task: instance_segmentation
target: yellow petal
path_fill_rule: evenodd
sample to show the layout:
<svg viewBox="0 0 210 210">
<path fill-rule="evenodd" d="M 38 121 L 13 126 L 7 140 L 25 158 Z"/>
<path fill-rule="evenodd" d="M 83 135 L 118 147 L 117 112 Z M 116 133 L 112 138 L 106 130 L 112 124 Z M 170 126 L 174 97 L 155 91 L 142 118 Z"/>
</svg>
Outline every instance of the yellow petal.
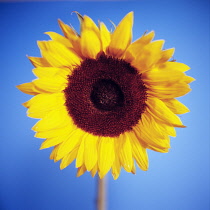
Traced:
<svg viewBox="0 0 210 210">
<path fill-rule="evenodd" d="M 57 154 L 57 160 L 61 159 L 62 158 L 70 152 L 75 148 L 79 146 L 81 142 L 83 135 L 84 137 L 84 132 L 82 130 L 78 129 L 77 129 L 73 131 L 72 131 L 65 142 L 61 143 L 60 147 Z"/>
<path fill-rule="evenodd" d="M 82 165 L 79 169 L 78 167 L 77 175 L 75 176 L 79 177 L 85 173 L 87 171 L 85 165 Z"/>
<path fill-rule="evenodd" d="M 97 54 L 101 51 L 101 42 L 99 36 L 99 30 L 98 28 L 92 20 L 92 19 L 87 16 L 84 16 L 84 19 L 81 26 L 81 51 L 84 57 L 89 58 L 96 58 Z"/>
<path fill-rule="evenodd" d="M 108 30 L 106 26 L 103 22 L 100 22 L 100 36 L 102 44 L 102 48 L 105 53 L 107 48 L 108 47 L 111 40 L 111 36 L 109 31 Z"/>
<path fill-rule="evenodd" d="M 71 132 L 71 130 L 68 131 L 70 132 L 65 132 L 63 133 L 59 136 L 54 137 L 50 138 L 47 138 L 42 144 L 40 148 L 41 149 L 49 148 L 50 147 L 55 146 L 67 140 L 69 136 L 69 135 Z"/>
<path fill-rule="evenodd" d="M 150 69 L 156 64 L 161 57 L 161 53 L 162 47 L 164 43 L 164 40 L 156 40 L 158 41 L 154 41 L 145 46 L 142 51 L 141 50 L 139 54 L 137 54 L 136 58 L 131 64 L 135 67 L 139 69 L 141 73 Z"/>
<path fill-rule="evenodd" d="M 84 57 L 88 58 L 92 58 L 95 59 L 97 55 L 101 50 L 101 43 L 98 37 L 95 33 L 96 32 L 86 30 L 82 32 L 81 39 L 81 51 Z"/>
<path fill-rule="evenodd" d="M 121 169 L 120 161 L 118 156 L 115 156 L 115 160 L 112 166 L 112 175 L 115 181 L 118 177 L 119 177 Z"/>
<path fill-rule="evenodd" d="M 16 86 L 18 89 L 24 93 L 31 95 L 36 95 L 40 93 L 41 93 L 41 91 L 37 89 L 36 89 L 35 85 L 31 82 L 27 83 L 24 83 Z"/>
<path fill-rule="evenodd" d="M 85 140 L 85 145 L 84 156 L 85 164 L 87 171 L 88 171 L 92 170 L 96 163 L 98 158 L 98 144 L 99 138 L 100 137 L 89 134 Z"/>
<path fill-rule="evenodd" d="M 95 165 L 91 171 L 91 176 L 94 177 L 95 176 L 97 171 L 98 171 L 98 167 L 96 163 Z"/>
<path fill-rule="evenodd" d="M 168 149 L 156 147 L 149 145 L 148 144 L 147 149 L 148 149 L 152 150 L 156 152 L 164 153 L 168 153 L 170 151 Z"/>
<path fill-rule="evenodd" d="M 187 107 L 176 99 L 172 99 L 168 100 L 164 100 L 164 102 L 166 105 L 173 113 L 178 114 L 184 114 L 190 111 Z"/>
<path fill-rule="evenodd" d="M 50 155 L 50 159 L 54 160 L 55 163 L 56 161 L 57 152 L 58 150 L 60 145 L 56 145 L 52 151 Z"/>
<path fill-rule="evenodd" d="M 83 21 L 81 23 L 81 33 L 86 30 L 90 30 L 94 32 L 98 35 L 99 35 L 99 29 L 91 18 L 85 15 L 83 17 Z"/>
<path fill-rule="evenodd" d="M 136 53 L 138 53 L 137 48 L 138 50 L 139 46 L 143 46 L 149 44 L 153 39 L 155 35 L 155 33 L 156 32 L 152 31 L 148 33 L 146 33 L 141 37 L 137 40 L 131 44 L 131 48 L 132 48 L 134 49 L 135 47 Z"/>
<path fill-rule="evenodd" d="M 107 53 L 112 56 L 117 57 L 118 57 L 122 56 L 125 51 L 130 44 L 132 40 L 132 35 L 133 17 L 133 12 L 130 12 L 123 18 L 113 33 L 111 37 L 111 41 L 109 46 L 107 50 Z"/>
<path fill-rule="evenodd" d="M 61 137 L 56 137 L 54 138 L 46 139 L 42 144 L 40 148 L 40 150 L 45 149 L 50 147 L 55 146 L 61 143 L 63 140 Z"/>
<path fill-rule="evenodd" d="M 189 86 L 189 85 L 184 82 L 177 82 L 175 83 L 171 83 L 171 85 L 161 84 L 162 83 L 155 85 L 146 85 L 147 89 L 148 87 L 147 94 L 150 95 L 151 95 L 164 100 L 171 99 L 182 96 L 190 92 L 191 90 Z"/>
<path fill-rule="evenodd" d="M 77 168 L 81 167 L 84 163 L 84 156 L 85 142 L 85 138 L 88 136 L 86 135 L 83 137 L 82 138 L 81 143 L 80 143 L 77 156 L 76 161 L 76 168 Z"/>
<path fill-rule="evenodd" d="M 157 98 L 153 97 L 148 97 L 146 101 L 146 105 L 147 103 L 149 113 L 157 119 L 164 123 L 168 124 L 172 126 L 179 127 L 185 127 L 182 123 L 179 117 L 172 112 L 165 104 L 165 103 Z"/>
<path fill-rule="evenodd" d="M 156 121 L 155 118 L 148 113 L 146 109 L 145 111 L 141 118 L 141 121 L 139 122 L 140 126 L 139 128 L 142 130 L 144 129 L 144 131 L 142 131 L 142 133 L 147 130 L 148 131 L 152 131 L 147 133 L 152 136 L 150 137 L 155 137 L 159 139 L 165 139 L 166 135 L 166 134 L 162 129 L 161 131 L 161 127 L 158 125 L 162 122 L 158 121 Z"/>
<path fill-rule="evenodd" d="M 66 79 L 59 75 L 58 75 L 54 77 L 44 77 L 33 80 L 33 84 L 35 85 L 37 89 L 39 89 L 44 92 L 48 92 L 53 93 L 60 92 L 66 88 L 68 82 L 67 79 Z"/>
<path fill-rule="evenodd" d="M 196 80 L 194 78 L 189 76 L 185 76 L 183 79 L 183 81 L 187 83 L 188 84 Z"/>
<path fill-rule="evenodd" d="M 168 135 L 176 137 L 176 133 L 174 127 L 164 124 L 160 121 L 155 118 L 151 115 L 150 115 L 145 111 L 143 116 L 142 114 L 142 116 L 140 128 L 145 129 L 143 130 L 148 131 L 149 137 L 150 135 L 152 139 L 157 139 L 155 140 L 154 140 L 157 144 L 163 148 L 167 149 L 170 148 L 170 140 L 168 136 Z M 143 127 L 144 125 L 146 127 Z M 143 139 L 143 134 L 142 137 Z M 158 143 L 159 141 L 159 145 Z M 143 126 L 142 125 L 143 123 Z M 144 131 L 143 132 L 144 134 Z"/>
<path fill-rule="evenodd" d="M 133 166 L 133 167 L 131 171 L 133 174 L 136 174 L 136 167 L 134 163 Z"/>
<path fill-rule="evenodd" d="M 59 136 L 63 134 L 65 134 L 71 132 L 71 131 L 76 129 L 76 125 L 74 125 L 74 123 L 72 119 L 70 119 L 68 123 L 65 127 L 53 129 L 45 131 L 40 131 L 35 134 L 35 137 L 40 138 L 51 138 Z"/>
<path fill-rule="evenodd" d="M 73 28 L 68 25 L 64 23 L 59 19 L 58 22 L 61 29 L 65 37 L 69 39 L 71 41 L 77 39 L 78 37 L 74 30 L 73 29 Z"/>
<path fill-rule="evenodd" d="M 124 57 L 127 62 L 131 61 L 139 55 L 143 50 L 145 45 L 149 44 L 151 42 L 155 35 L 154 31 L 149 32 L 151 33 L 145 34 L 137 40 L 130 44 L 125 53 L 125 57 Z"/>
<path fill-rule="evenodd" d="M 143 170 L 145 171 L 148 170 L 148 157 L 146 149 L 144 145 L 138 140 L 136 136 L 133 132 L 129 132 L 129 135 L 133 136 L 130 138 L 132 147 L 133 156 L 136 161 L 137 165 Z"/>
<path fill-rule="evenodd" d="M 154 116 L 154 114 L 153 116 L 147 107 L 145 111 L 145 112 L 140 121 L 136 127 L 137 131 L 140 133 L 139 137 L 148 145 L 150 145 L 161 148 L 166 148 L 166 149 L 170 148 L 170 140 L 168 132 L 166 132 L 166 128 L 163 126 L 163 121 L 162 121 Z M 171 126 L 166 121 L 164 125 Z"/>
<path fill-rule="evenodd" d="M 42 119 L 37 122 L 33 127 L 32 130 L 39 132 L 41 132 L 54 129 L 61 128 L 62 128 L 72 123 L 70 118 L 65 108 L 66 107 L 59 109 L 57 109 L 53 110 L 46 114 L 46 116 Z"/>
<path fill-rule="evenodd" d="M 163 63 L 167 61 L 173 56 L 175 49 L 173 48 L 165 50 L 164 49 L 161 53 L 161 57 L 159 61 L 157 62 L 159 63 Z"/>
<path fill-rule="evenodd" d="M 173 126 L 169 126 L 165 124 L 160 123 L 158 124 L 160 128 L 161 126 L 165 132 L 166 134 L 167 132 L 167 135 L 174 137 L 176 137 L 176 131 L 174 127 Z"/>
<path fill-rule="evenodd" d="M 55 94 L 39 94 L 35 96 L 27 102 L 24 104 L 29 108 L 27 112 L 27 113 L 29 117 L 37 118 L 41 118 L 45 116 L 49 111 L 60 108 L 64 105 L 65 101 L 63 93 L 57 93 Z"/>
<path fill-rule="evenodd" d="M 113 164 L 112 167 L 112 175 L 115 181 L 118 177 L 119 177 L 121 169 L 121 166 L 120 159 L 119 155 L 115 155 L 115 159 Z M 119 154 L 120 147 L 121 143 L 120 141 L 115 141 L 115 154 Z"/>
<path fill-rule="evenodd" d="M 138 139 L 140 141 L 147 146 L 149 145 L 155 148 L 164 149 L 164 150 L 167 149 L 167 151 L 170 147 L 170 140 L 166 132 L 165 133 L 165 129 L 161 129 L 150 115 L 145 111 L 145 113 L 143 114 L 141 119 L 139 123 L 134 127 L 133 128 Z"/>
<path fill-rule="evenodd" d="M 171 68 L 166 67 L 171 65 L 158 65 L 150 70 L 142 74 L 142 77 L 146 86 L 148 89 L 147 93 L 157 97 L 161 99 L 170 99 L 182 96 L 189 92 L 191 90 L 187 82 L 190 82 L 185 74 L 177 68 L 175 64 L 170 66 L 175 68 Z M 169 62 L 171 63 L 175 63 L 176 62 Z"/>
<path fill-rule="evenodd" d="M 176 83 L 182 80 L 185 76 L 185 74 L 184 73 L 177 70 L 172 70 L 166 69 L 164 70 L 156 68 L 154 68 L 142 74 L 142 78 L 146 84 L 151 85 L 164 85 L 167 87 Z"/>
<path fill-rule="evenodd" d="M 61 160 L 60 168 L 61 170 L 65 168 L 73 162 L 77 155 L 78 149 L 79 148 L 76 148 L 73 150 L 68 154 Z"/>
<path fill-rule="evenodd" d="M 72 44 L 75 51 L 75 53 L 76 51 L 78 55 L 81 55 L 80 48 L 80 38 L 74 29 L 66 24 L 65 24 L 60 20 L 58 20 L 59 25 L 64 35 L 70 42 Z"/>
<path fill-rule="evenodd" d="M 53 77 L 57 75 L 61 76 L 65 78 L 68 76 L 66 75 L 70 75 L 72 71 L 68 68 L 63 68 L 47 67 L 39 67 L 34 69 L 33 68 L 33 72 L 36 76 L 40 78 L 47 77 Z"/>
<path fill-rule="evenodd" d="M 50 67 L 50 65 L 47 61 L 46 59 L 41 57 L 42 58 L 38 57 L 32 57 L 28 56 L 28 58 L 35 67 Z"/>
<path fill-rule="evenodd" d="M 42 56 L 47 60 L 50 64 L 51 65 L 55 67 L 67 67 L 71 68 L 71 69 L 80 64 L 81 58 L 77 55 L 71 50 L 67 48 L 63 45 L 58 42 L 54 41 L 38 41 L 38 45 L 41 51 Z"/>
<path fill-rule="evenodd" d="M 158 68 L 164 70 L 177 70 L 183 72 L 184 72 L 190 69 L 190 67 L 183 63 L 173 62 L 169 61 L 167 62 L 166 62 L 162 64 L 159 65 Z"/>
<path fill-rule="evenodd" d="M 71 42 L 66 38 L 59 34 L 54 32 L 45 32 L 45 34 L 49 35 L 51 39 L 60 43 L 68 48 L 73 48 L 73 46 Z"/>
<path fill-rule="evenodd" d="M 37 68 L 36 68 L 32 70 L 35 76 L 39 77 L 37 78 L 47 77 L 51 77 L 55 76 L 57 72 L 61 69 L 63 68 L 48 67 L 39 67 Z"/>
<path fill-rule="evenodd" d="M 114 142 L 115 138 L 107 137 L 101 137 L 99 141 L 99 161 L 98 159 L 99 174 L 100 178 L 103 178 L 110 169 L 113 164 L 113 163 L 115 159 Z"/>
<path fill-rule="evenodd" d="M 132 151 L 131 143 L 129 132 L 128 134 L 127 132 L 122 135 L 121 136 L 119 140 L 121 144 L 120 145 L 119 154 L 120 152 L 120 160 L 121 164 L 127 172 L 131 172 L 132 168 L 133 168 L 133 164 Z"/>
</svg>

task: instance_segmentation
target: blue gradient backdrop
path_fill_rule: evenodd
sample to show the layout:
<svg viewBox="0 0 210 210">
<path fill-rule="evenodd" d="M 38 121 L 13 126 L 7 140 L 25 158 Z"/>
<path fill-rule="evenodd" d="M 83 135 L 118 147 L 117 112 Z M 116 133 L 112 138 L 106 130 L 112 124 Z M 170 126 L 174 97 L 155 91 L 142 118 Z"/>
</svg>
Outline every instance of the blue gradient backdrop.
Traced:
<svg viewBox="0 0 210 210">
<path fill-rule="evenodd" d="M 209 52 L 209 2 L 204 0 L 161 1 L 141 0 L 143 1 L 111 2 L 55 2 L 25 3 L 0 3 L 0 27 L 1 32 L 0 61 L 1 80 L 0 84 L 1 104 L 0 161 L 0 210 L 7 210 L 91 210 L 95 208 L 96 183 L 97 179 L 92 177 L 87 173 L 79 178 L 75 178 L 76 170 L 73 164 L 61 172 L 58 164 L 48 159 L 51 149 L 38 151 L 42 140 L 34 138 L 31 128 L 37 120 L 26 117 L 26 109 L 20 105 L 31 97 L 16 90 L 15 85 L 30 81 L 35 78 L 31 71 L 33 67 L 25 55 L 40 56 L 36 41 L 49 39 L 43 32 L 50 31 L 61 32 L 57 23 L 58 18 L 73 25 L 78 31 L 79 24 L 75 14 L 69 14 L 75 10 L 88 15 L 95 21 L 99 19 L 103 21 L 111 28 L 110 19 L 117 24 L 129 11 L 135 11 L 135 19 L 133 33 L 134 40 L 141 36 L 146 30 L 155 30 L 157 39 L 166 39 L 165 48 L 176 47 L 175 58 L 178 62 L 183 62 L 192 67 L 188 74 L 197 79 L 192 85 L 193 92 L 179 99 L 190 108 L 191 112 L 180 117 L 188 128 L 184 129 L 177 129 L 177 137 L 171 139 L 171 149 L 169 153 L 163 154 L 149 151 L 150 167 L 146 173 L 137 168 L 137 175 L 128 174 L 123 170 L 118 180 L 114 181 L 109 173 L 108 178 L 108 209 L 117 210 L 209 210 L 209 145 L 210 140 L 209 131 L 209 64 L 210 57 Z"/>
</svg>

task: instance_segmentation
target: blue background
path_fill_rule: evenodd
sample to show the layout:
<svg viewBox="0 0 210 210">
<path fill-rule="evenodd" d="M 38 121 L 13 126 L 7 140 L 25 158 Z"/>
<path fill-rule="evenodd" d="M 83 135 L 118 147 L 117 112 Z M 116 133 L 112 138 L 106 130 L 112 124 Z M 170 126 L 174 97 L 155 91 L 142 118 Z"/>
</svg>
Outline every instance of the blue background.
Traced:
<svg viewBox="0 0 210 210">
<path fill-rule="evenodd" d="M 35 78 L 31 71 L 33 67 L 26 57 L 27 55 L 40 57 L 39 49 L 36 44 L 36 40 L 48 40 L 44 32 L 49 31 L 61 32 L 57 23 L 58 17 L 66 23 L 70 23 L 78 30 L 79 24 L 75 14 L 69 14 L 75 10 L 88 15 L 95 21 L 99 19 L 104 22 L 111 28 L 110 18 L 116 24 L 130 11 L 134 11 L 135 17 L 133 32 L 134 40 L 141 36 L 146 30 L 155 30 L 157 39 L 166 39 L 165 48 L 176 47 L 175 58 L 178 62 L 184 62 L 192 68 L 187 74 L 197 79 L 191 86 L 194 91 L 179 99 L 190 108 L 191 112 L 180 117 L 188 128 L 184 129 L 177 129 L 177 137 L 171 139 L 171 149 L 169 153 L 165 154 L 148 151 L 150 163 L 149 171 L 144 172 L 137 168 L 137 175 L 128 174 L 123 170 L 118 180 L 114 181 L 109 173 L 108 178 L 108 209 L 113 210 L 194 210 L 206 210 L 210 208 L 209 203 L 209 151 L 210 147 L 209 122 L 209 70 L 209 62 L 210 58 L 209 49 L 209 1 L 205 0 L 163 1 L 141 0 L 143 1 L 111 2 L 51 2 L 29 3 L 0 3 L 0 27 L 1 33 L 0 46 L 0 64 L 1 80 L 0 84 L 1 102 L 0 106 L 1 115 L 0 150 L 0 210 L 63 210 L 67 209 L 78 210 L 91 210 L 95 208 L 96 188 L 97 178 L 92 178 L 88 172 L 80 178 L 75 178 L 76 170 L 73 164 L 60 172 L 59 164 L 49 160 L 50 149 L 38 151 L 42 140 L 34 138 L 31 128 L 37 120 L 26 117 L 26 109 L 20 105 L 31 97 L 16 90 L 15 85 L 30 81 Z"/>
</svg>

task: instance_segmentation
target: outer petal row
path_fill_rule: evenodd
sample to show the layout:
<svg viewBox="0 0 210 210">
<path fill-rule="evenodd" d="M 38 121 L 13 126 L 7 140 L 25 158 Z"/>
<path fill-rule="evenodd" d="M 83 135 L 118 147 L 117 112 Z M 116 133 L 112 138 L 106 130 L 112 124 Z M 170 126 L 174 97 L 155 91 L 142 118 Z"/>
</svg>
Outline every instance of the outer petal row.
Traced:
<svg viewBox="0 0 210 210">
<path fill-rule="evenodd" d="M 102 22 L 98 28 L 92 20 L 92 19 L 87 16 L 82 17 L 81 26 L 81 36 L 78 36 L 73 28 L 65 24 L 59 20 L 59 24 L 63 32 L 65 37 L 53 32 L 49 32 L 45 33 L 51 37 L 52 41 L 44 41 L 38 42 L 39 47 L 41 51 L 43 58 L 37 58 L 31 57 L 30 59 L 35 67 L 51 66 L 58 67 L 68 66 L 71 67 L 80 64 L 81 58 L 79 57 L 88 58 L 96 58 L 97 54 L 103 51 L 108 53 L 109 55 L 117 57 L 121 57 L 131 42 L 132 38 L 133 12 L 129 12 L 123 19 L 116 28 L 112 35 L 110 33 Z"/>
<path fill-rule="evenodd" d="M 60 43 L 56 41 L 38 41 L 38 44 L 41 51 L 42 56 L 47 60 L 49 64 L 55 67 L 67 67 L 71 68 L 75 66 L 80 64 L 81 60 L 81 58 L 74 52 L 69 49 L 68 49 L 63 45 Z"/>
<path fill-rule="evenodd" d="M 165 103 L 158 99 L 159 98 L 153 97 L 148 97 L 146 102 L 148 107 L 147 111 L 155 118 L 158 120 L 160 120 L 163 124 L 167 124 L 171 126 L 178 127 L 185 127 L 182 123 L 179 117 L 174 114 L 165 104 Z"/>
<path fill-rule="evenodd" d="M 63 93 L 57 93 L 53 94 L 39 94 L 35 96 L 31 99 L 23 104 L 24 106 L 28 108 L 28 109 L 27 113 L 29 117 L 38 118 L 43 118 L 46 114 L 52 110 L 62 108 L 65 102 L 65 99 Z"/>
<path fill-rule="evenodd" d="M 130 12 L 124 17 L 115 30 L 111 36 L 111 41 L 108 47 L 107 51 L 108 55 L 110 55 L 116 57 L 121 57 L 127 48 L 130 44 L 132 40 L 132 35 L 133 17 L 133 12 Z"/>
<path fill-rule="evenodd" d="M 130 172 L 135 173 L 135 166 L 133 161 L 133 157 L 137 162 L 137 163 L 143 170 L 147 170 L 148 166 L 148 158 L 145 145 L 139 141 L 133 132 L 130 132 L 122 136 L 123 140 L 120 144 L 121 146 L 117 145 L 116 138 L 111 138 L 97 137 L 89 134 L 84 134 L 80 129 L 72 130 L 67 132 L 63 132 L 63 135 L 51 138 L 49 138 L 42 143 L 41 149 L 47 148 L 51 146 L 55 146 L 50 158 L 56 161 L 62 159 L 60 167 L 61 169 L 65 168 L 69 164 L 76 158 L 76 166 L 78 169 L 78 176 L 82 175 L 86 171 L 91 171 L 93 177 L 97 171 L 102 179 L 111 168 L 112 168 L 113 177 L 116 179 L 119 175 L 121 166 L 123 166 L 126 171 Z M 116 153 L 116 147 L 119 153 Z"/>
<path fill-rule="evenodd" d="M 92 19 L 87 16 L 84 16 L 81 25 L 81 51 L 84 57 L 89 58 L 96 58 L 97 54 L 101 51 L 101 43 L 99 33 L 99 29 L 92 20 Z"/>
</svg>

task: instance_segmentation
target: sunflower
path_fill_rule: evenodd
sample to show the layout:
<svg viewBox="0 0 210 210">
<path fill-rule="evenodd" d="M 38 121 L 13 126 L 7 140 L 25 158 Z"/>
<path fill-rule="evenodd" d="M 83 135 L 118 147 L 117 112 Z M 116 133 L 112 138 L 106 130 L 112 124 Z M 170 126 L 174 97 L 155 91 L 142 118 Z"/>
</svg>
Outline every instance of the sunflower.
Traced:
<svg viewBox="0 0 210 210">
<path fill-rule="evenodd" d="M 60 168 L 64 169 L 76 159 L 75 164 L 78 169 L 77 177 L 88 171 L 94 176 L 98 172 L 101 179 L 111 170 L 114 179 L 118 178 L 122 167 L 128 172 L 136 173 L 135 164 L 143 170 L 148 170 L 148 160 L 147 149 L 165 153 L 170 149 L 170 136 L 176 137 L 175 127 L 185 127 L 177 115 L 186 113 L 190 110 L 175 98 L 186 95 L 190 90 L 189 83 L 195 80 L 183 73 L 190 69 L 187 65 L 171 60 L 175 49 L 162 50 L 164 40 L 152 41 L 154 37 L 154 31 L 145 34 L 134 42 L 132 40 L 133 12 L 129 12 L 120 22 L 113 32 L 109 31 L 103 21 L 97 26 L 90 17 L 77 13 L 80 23 L 81 30 L 79 34 L 71 27 L 59 20 L 59 24 L 64 36 L 58 34 L 54 32 L 46 32 L 52 40 L 38 42 L 42 57 L 28 57 L 34 66 L 33 72 L 37 78 L 31 82 L 22 84 L 18 86 L 21 91 L 35 96 L 23 104 L 28 109 L 27 113 L 29 117 L 41 119 L 31 128 L 36 132 L 35 137 L 44 139 L 40 149 L 54 147 L 50 156 L 55 161 L 61 160 Z"/>
</svg>

